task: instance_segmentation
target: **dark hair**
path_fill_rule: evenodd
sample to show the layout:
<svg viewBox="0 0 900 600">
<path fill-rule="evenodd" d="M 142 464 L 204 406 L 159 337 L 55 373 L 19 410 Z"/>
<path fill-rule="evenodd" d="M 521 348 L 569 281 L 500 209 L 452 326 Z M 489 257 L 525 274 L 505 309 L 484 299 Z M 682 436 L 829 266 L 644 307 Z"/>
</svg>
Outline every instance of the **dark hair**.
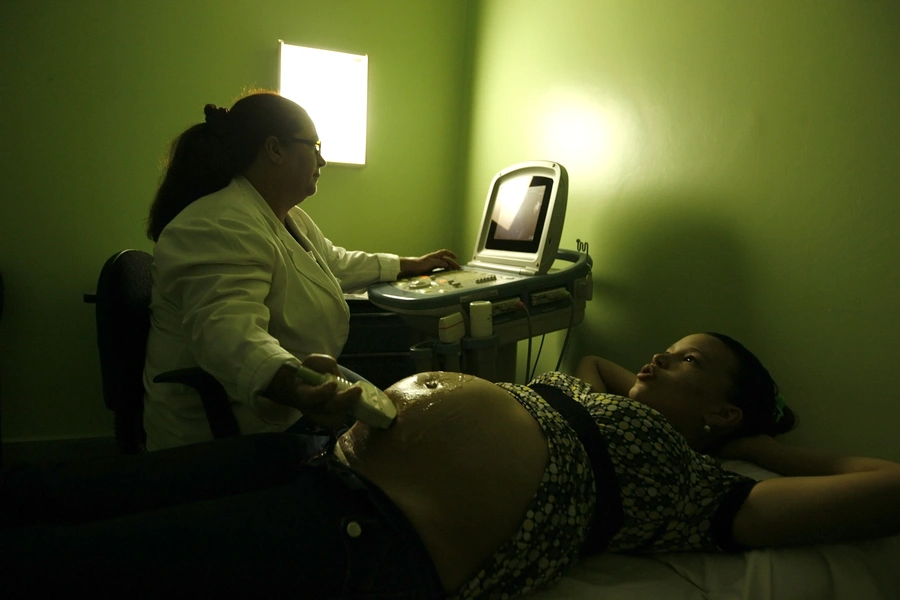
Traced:
<svg viewBox="0 0 900 600">
<path fill-rule="evenodd" d="M 733 373 L 733 390 L 729 401 L 742 410 L 743 415 L 740 425 L 729 437 L 743 437 L 761 434 L 772 435 L 782 434 L 794 428 L 797 423 L 797 416 L 788 406 L 783 406 L 779 412 L 777 403 L 780 398 L 778 386 L 760 360 L 738 341 L 722 333 L 707 332 L 707 334 L 723 342 L 735 356 L 739 365 L 737 372 Z"/>
<path fill-rule="evenodd" d="M 172 142 L 164 174 L 149 212 L 147 236 L 155 242 L 167 224 L 194 200 L 222 189 L 237 175 L 242 173 L 253 163 L 262 144 L 271 135 L 286 139 L 296 130 L 298 118 L 303 110 L 298 105 L 274 92 L 262 90 L 252 92 L 236 102 L 230 110 L 208 104 L 204 108 L 206 120 L 187 129 Z"/>
</svg>

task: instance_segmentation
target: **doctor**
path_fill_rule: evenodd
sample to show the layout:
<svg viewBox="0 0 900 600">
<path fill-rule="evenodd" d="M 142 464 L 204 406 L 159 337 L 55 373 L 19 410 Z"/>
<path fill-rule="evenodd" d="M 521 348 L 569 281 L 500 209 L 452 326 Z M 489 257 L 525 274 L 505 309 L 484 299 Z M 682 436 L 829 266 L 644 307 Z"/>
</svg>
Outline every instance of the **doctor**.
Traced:
<svg viewBox="0 0 900 600">
<path fill-rule="evenodd" d="M 190 127 L 173 142 L 170 160 L 149 214 L 148 236 L 155 241 L 150 326 L 144 375 L 145 395 L 144 423 L 149 451 L 213 439 L 199 395 L 186 385 L 153 382 L 157 373 L 198 365 L 223 384 L 242 434 L 285 431 L 304 415 L 322 427 L 337 427 L 359 395 L 357 387 L 337 394 L 333 383 L 310 387 L 295 377 L 293 367 L 313 352 L 339 356 L 349 332 L 349 311 L 342 292 L 405 275 L 423 274 L 438 268 L 459 269 L 454 253 L 444 249 L 416 258 L 352 251 L 333 245 L 298 204 L 316 192 L 321 168 L 326 165 L 315 125 L 303 108 L 274 92 L 259 92 L 241 98 L 230 110 L 212 105 L 205 106 L 206 121 Z"/>
</svg>

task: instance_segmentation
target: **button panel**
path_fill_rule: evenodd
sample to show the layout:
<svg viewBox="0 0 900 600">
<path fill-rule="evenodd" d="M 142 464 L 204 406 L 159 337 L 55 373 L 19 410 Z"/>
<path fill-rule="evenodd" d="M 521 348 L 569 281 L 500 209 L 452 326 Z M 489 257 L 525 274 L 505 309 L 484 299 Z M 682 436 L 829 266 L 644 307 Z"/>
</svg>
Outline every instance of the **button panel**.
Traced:
<svg viewBox="0 0 900 600">
<path fill-rule="evenodd" d="M 458 270 L 456 271 L 444 271 L 428 276 L 420 276 L 398 280 L 391 285 L 404 291 L 420 294 L 440 294 L 465 290 L 493 284 L 497 284 L 515 280 L 515 276 L 491 273 L 480 271 Z"/>
</svg>

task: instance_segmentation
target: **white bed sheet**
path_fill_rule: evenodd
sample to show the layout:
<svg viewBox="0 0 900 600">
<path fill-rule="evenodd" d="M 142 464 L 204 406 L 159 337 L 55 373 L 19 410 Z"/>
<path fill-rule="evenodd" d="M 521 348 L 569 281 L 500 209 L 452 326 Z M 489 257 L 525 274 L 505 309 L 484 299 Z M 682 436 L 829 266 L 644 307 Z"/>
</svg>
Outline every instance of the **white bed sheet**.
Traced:
<svg viewBox="0 0 900 600">
<path fill-rule="evenodd" d="M 603 555 L 586 558 L 576 565 L 551 589 L 531 596 L 538 600 L 900 600 L 900 536 L 862 542 L 752 551 L 742 554 L 675 553 L 639 557 Z M 778 476 L 755 465 L 738 461 L 724 461 L 722 466 L 759 480 Z"/>
</svg>

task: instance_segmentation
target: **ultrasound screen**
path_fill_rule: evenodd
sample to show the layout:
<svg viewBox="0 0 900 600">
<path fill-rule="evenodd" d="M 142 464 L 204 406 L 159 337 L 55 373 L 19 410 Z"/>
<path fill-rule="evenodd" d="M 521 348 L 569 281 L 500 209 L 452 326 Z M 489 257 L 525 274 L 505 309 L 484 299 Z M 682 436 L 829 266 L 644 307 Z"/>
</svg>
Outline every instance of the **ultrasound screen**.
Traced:
<svg viewBox="0 0 900 600">
<path fill-rule="evenodd" d="M 497 191 L 491 215 L 491 223 L 485 247 L 491 249 L 535 253 L 540 245 L 540 238 L 546 218 L 553 182 L 550 178 L 539 176 L 523 176 L 502 183 Z"/>
</svg>

